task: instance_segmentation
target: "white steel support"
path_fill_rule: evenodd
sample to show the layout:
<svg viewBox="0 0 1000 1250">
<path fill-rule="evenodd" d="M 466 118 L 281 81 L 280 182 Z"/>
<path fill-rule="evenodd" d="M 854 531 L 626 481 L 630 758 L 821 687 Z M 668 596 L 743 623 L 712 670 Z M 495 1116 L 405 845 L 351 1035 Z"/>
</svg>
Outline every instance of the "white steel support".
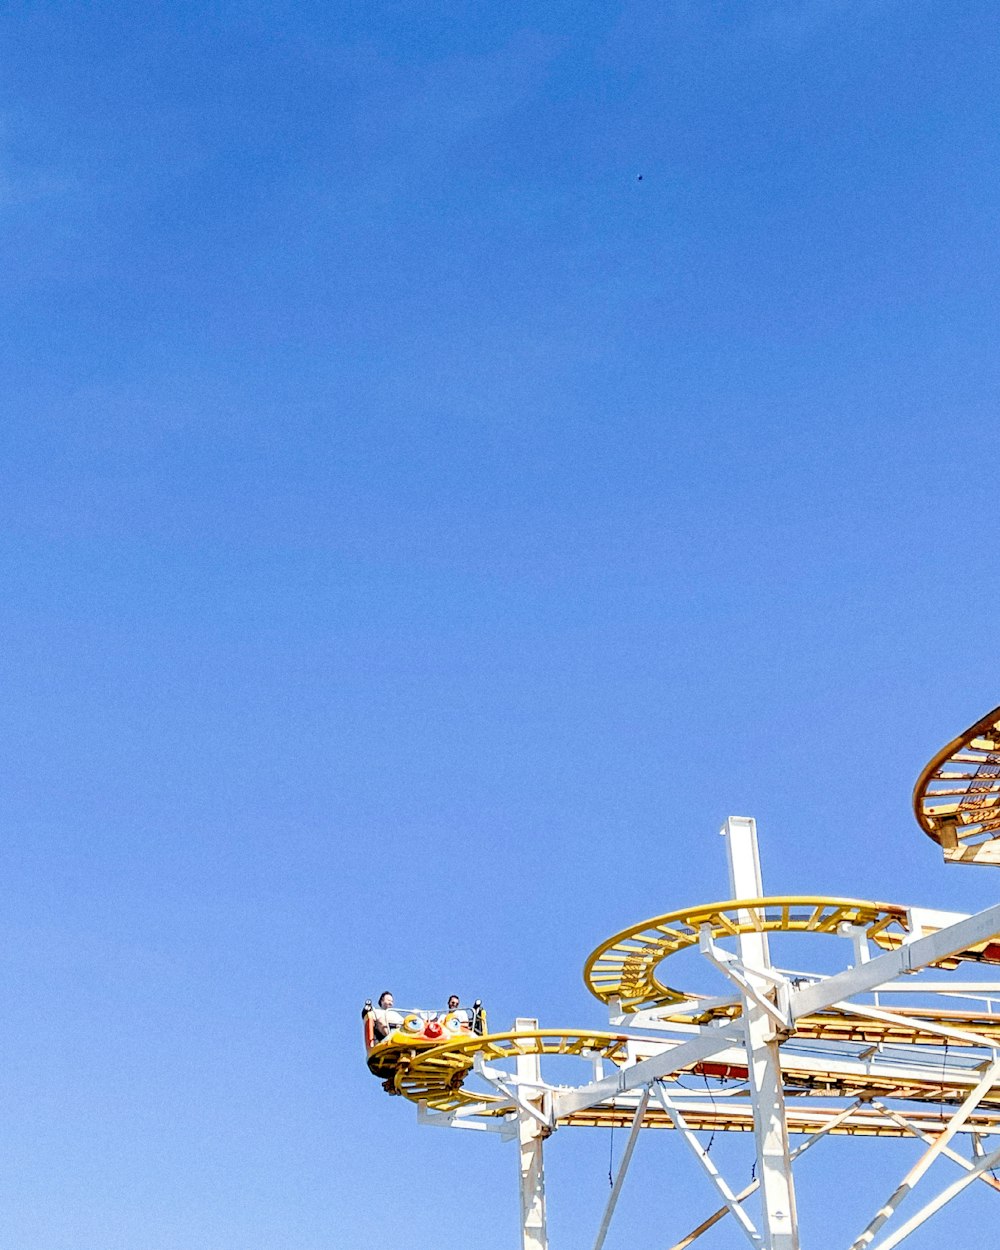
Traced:
<svg viewBox="0 0 1000 1250">
<path fill-rule="evenodd" d="M 908 1134 L 924 1143 L 924 1151 L 852 1244 L 851 1250 L 893 1250 L 975 1180 L 1000 1191 L 991 1168 L 1000 1165 L 1000 1148 L 989 1153 L 981 1140 L 1000 1137 L 996 1092 L 1000 1087 L 1000 981 L 949 980 L 942 965 L 977 959 L 989 943 L 1000 943 L 1000 903 L 974 915 L 909 909 L 901 947 L 878 953 L 879 928 L 844 922 L 836 930 L 854 943 L 854 966 L 829 976 L 774 967 L 765 926 L 797 931 L 803 920 L 790 904 L 814 906 L 817 924 L 833 900 L 773 899 L 767 921 L 753 903 L 764 898 L 755 821 L 731 816 L 724 827 L 732 899 L 738 904 L 739 932 L 729 922 L 734 906 L 725 907 L 723 923 L 701 923 L 709 908 L 691 914 L 682 946 L 696 933 L 701 954 L 739 991 L 714 998 L 645 995 L 608 999 L 608 1014 L 618 1044 L 610 1049 L 606 1035 L 566 1034 L 577 1040 L 565 1050 L 591 1064 L 591 1080 L 577 1086 L 545 1084 L 539 1054 L 520 1053 L 517 1034 L 537 1031 L 535 1019 L 518 1019 L 503 1048 L 475 1054 L 471 1070 L 503 1099 L 485 1093 L 458 1100 L 420 1102 L 417 1115 L 424 1124 L 475 1130 L 518 1141 L 521 1250 L 548 1250 L 543 1144 L 558 1123 L 596 1126 L 627 1113 L 632 1123 L 593 1249 L 603 1250 L 642 1127 L 666 1127 L 661 1108 L 714 1187 L 722 1205 L 671 1249 L 683 1250 L 730 1215 L 755 1250 L 800 1250 L 792 1165 L 799 1155 L 831 1132 Z M 746 1129 L 753 1125 L 756 1156 L 755 1179 L 735 1193 L 692 1128 Z M 938 1158 L 948 1158 L 963 1174 L 888 1235 L 889 1220 L 900 1221 L 901 1207 Z M 611 939 L 607 966 L 633 958 L 628 937 L 639 928 Z M 663 952 L 677 948 L 672 915 L 649 923 L 664 934 Z M 704 1073 L 706 1091 L 685 1086 L 683 1076 Z M 916 1006 L 885 1009 L 901 996 L 921 996 Z M 656 954 L 656 941 L 645 934 L 642 958 Z M 761 1215 L 743 1205 L 757 1191 Z M 807 1139 L 790 1150 L 789 1128 Z M 963 1138 L 971 1139 L 972 1159 L 961 1153 Z M 986 1006 L 962 1007 L 955 1000 L 963 997 Z M 783 1074 L 795 1094 L 785 1103 Z M 496 1054 L 507 1067 L 486 1061 L 484 1053 Z M 828 1021 L 797 1021 L 828 1012 Z M 788 904 L 777 922 L 772 908 Z M 719 1076 L 726 1088 L 709 1086 Z"/>
<path fill-rule="evenodd" d="M 863 1250 L 872 1243 L 877 1232 L 891 1217 L 899 1205 L 918 1183 L 933 1163 L 944 1151 L 955 1134 L 968 1119 L 984 1097 L 995 1084 L 1000 1074 L 1000 1061 L 988 1065 L 979 1083 L 968 1095 L 940 1133 L 906 1175 L 867 1226 L 851 1245 L 850 1250 Z"/>
<path fill-rule="evenodd" d="M 616 1176 L 612 1188 L 595 1242 L 593 1250 L 602 1250 L 612 1218 L 641 1128 L 650 1095 L 650 1087 L 647 1086 L 640 1100 L 634 1115 L 627 1144 Z"/>
<path fill-rule="evenodd" d="M 542 1083 L 533 1079 L 529 1088 L 535 1089 L 535 1099 L 522 1093 L 517 1079 L 512 1080 L 507 1073 L 494 1068 L 482 1061 L 481 1056 L 477 1055 L 474 1061 L 474 1067 L 477 1074 L 511 1102 L 515 1109 L 537 1121 L 545 1133 L 551 1132 L 555 1123 L 545 1111 L 545 1106 L 548 1099 L 543 1095 L 539 1098 L 537 1086 Z"/>
<path fill-rule="evenodd" d="M 543 1141 L 547 1133 L 537 1117 L 520 1108 L 518 1115 L 518 1135 L 520 1176 L 521 1240 L 522 1250 L 548 1250 L 546 1215 L 543 1152 Z M 525 1086 L 541 1086 L 540 1057 L 536 1054 L 516 1056 L 516 1078 Z M 515 1022 L 516 1032 L 529 1032 L 537 1030 L 538 1023 L 536 1019 L 518 1018 Z"/>
<path fill-rule="evenodd" d="M 901 976 L 921 969 L 1000 936 L 1000 903 L 937 931 L 917 939 L 893 951 L 874 957 L 864 964 L 794 990 L 791 995 L 791 1015 L 796 1019 L 828 1008 L 844 999 L 877 989 L 884 991 L 887 983 Z"/>
<path fill-rule="evenodd" d="M 724 951 L 712 940 L 710 924 L 701 925 L 699 949 L 708 961 L 740 988 L 744 995 L 749 996 L 758 1007 L 771 1017 L 778 1028 L 791 1029 L 791 1020 L 756 987 L 762 982 L 774 989 L 788 984 L 787 979 L 762 969 L 747 969 L 740 960 Z"/>
<path fill-rule="evenodd" d="M 771 990 L 769 943 L 766 933 L 752 930 L 738 937 L 739 955 L 755 995 L 743 994 L 743 1014 L 751 1089 L 763 1225 L 763 1250 L 799 1250 L 798 1226 L 780 1062 L 779 1040 L 769 1015 L 754 998 Z M 747 817 L 729 817 L 721 832 L 726 840 L 732 897 L 736 899 L 761 898 L 763 893 L 755 820 Z M 740 923 L 753 923 L 750 912 L 740 912 Z"/>
<path fill-rule="evenodd" d="M 856 1100 L 851 1105 L 841 1111 L 822 1128 L 809 1137 L 792 1152 L 791 1159 L 796 1159 L 855 1113 L 861 1104 L 860 1100 Z M 670 1250 L 685 1250 L 704 1233 L 725 1217 L 729 1212 L 729 1207 L 724 1204 L 686 1236 L 672 1246 Z M 741 1203 L 758 1190 L 759 1182 L 756 1178 L 735 1196 L 736 1201 Z M 907 1131 L 917 1132 L 910 1129 L 907 1124 Z"/>
<path fill-rule="evenodd" d="M 939 1036 L 948 1041 L 967 1047 L 984 1048 L 991 1051 L 995 1050 L 995 1043 L 983 1035 L 942 1025 L 915 1014 L 905 1017 L 868 1004 L 853 1004 L 844 1000 L 834 1005 L 835 1009 L 845 1014 L 857 1016 L 900 1026 L 905 1029 L 919 1029 L 926 1033 Z"/>
<path fill-rule="evenodd" d="M 644 1088 L 651 1081 L 670 1074 L 731 1048 L 741 1037 L 737 1026 L 727 1023 L 707 1025 L 698 1029 L 689 1040 L 665 1048 L 663 1052 L 619 1070 L 616 1074 L 574 1089 L 552 1092 L 553 1117 L 558 1119 L 630 1092 Z M 735 1062 L 743 1058 L 741 1050 L 735 1053 Z"/>
<path fill-rule="evenodd" d="M 910 1123 L 905 1117 L 888 1107 L 878 1099 L 871 1099 L 871 1105 L 879 1110 L 908 1133 L 929 1145 L 933 1145 L 936 1139 L 933 1135 Z M 974 1164 L 947 1145 L 942 1150 L 942 1155 L 956 1163 L 965 1171 L 973 1171 Z M 991 1175 L 983 1173 L 978 1178 L 996 1191 L 1000 1191 L 1000 1182 Z M 978 1158 L 983 1154 L 980 1138 L 973 1136 L 973 1149 Z"/>
<path fill-rule="evenodd" d="M 762 1238 L 749 1217 L 740 1205 L 740 1200 L 713 1163 L 706 1149 L 702 1146 L 679 1110 L 659 1085 L 657 1089 L 657 1096 L 673 1123 L 676 1130 L 689 1147 L 706 1174 L 721 1196 L 728 1212 L 732 1214 L 743 1232 L 755 1250 L 760 1250 L 763 1245 Z"/>
<path fill-rule="evenodd" d="M 417 1109 L 418 1124 L 424 1126 L 450 1128 L 493 1133 L 504 1141 L 511 1140 L 517 1136 L 516 1124 L 505 1118 L 480 1116 L 476 1114 L 476 1105 L 464 1108 L 459 1112 L 439 1112 L 429 1109 L 425 1103 L 419 1103 Z M 481 1109 L 484 1104 L 477 1104 Z"/>
<path fill-rule="evenodd" d="M 922 1208 L 894 1233 L 879 1244 L 876 1250 L 893 1250 L 913 1232 L 981 1175 L 1000 1164 L 1000 1148 L 982 1157 L 970 1170 L 967 1174 L 955 1181 Z"/>
</svg>

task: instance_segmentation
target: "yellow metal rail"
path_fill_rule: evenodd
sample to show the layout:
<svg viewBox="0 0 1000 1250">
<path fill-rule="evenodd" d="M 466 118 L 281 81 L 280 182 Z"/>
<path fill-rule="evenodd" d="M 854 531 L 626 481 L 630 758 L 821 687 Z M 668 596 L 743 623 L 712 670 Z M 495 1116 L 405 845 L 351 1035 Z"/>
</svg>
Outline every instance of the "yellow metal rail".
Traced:
<svg viewBox="0 0 1000 1250">
<path fill-rule="evenodd" d="M 919 776 L 914 790 L 913 805 L 918 822 L 927 834 L 941 845 L 946 861 L 1000 865 L 1000 708 L 996 708 L 935 754 Z"/>
<path fill-rule="evenodd" d="M 617 999 L 623 1013 L 656 1009 L 658 1019 L 691 1024 L 740 1013 L 734 1003 L 713 1004 L 703 995 L 671 986 L 659 977 L 664 960 L 698 945 L 704 935 L 715 941 L 748 932 L 841 934 L 845 925 L 884 951 L 896 949 L 911 937 L 909 908 L 877 901 L 798 895 L 722 901 L 670 912 L 625 928 L 599 945 L 586 960 L 583 975 L 588 990 L 605 1004 Z M 477 1062 L 498 1063 L 526 1055 L 568 1056 L 620 1066 L 635 1059 L 626 1036 L 610 1032 L 537 1029 L 450 1038 L 438 1044 L 413 1044 L 396 1035 L 369 1051 L 369 1065 L 388 1091 L 443 1113 L 465 1110 L 484 1117 L 513 1114 L 512 1100 L 497 1092 L 481 1093 L 465 1088 Z M 941 845 L 947 861 L 1000 864 L 1000 707 L 939 751 L 919 776 L 912 800 L 922 830 Z M 782 1066 L 790 1130 L 813 1134 L 841 1117 L 830 1131 L 854 1135 L 898 1137 L 907 1131 L 868 1102 L 873 1098 L 894 1097 L 918 1103 L 954 1105 L 968 1092 L 964 1085 L 932 1076 L 901 1082 L 879 1072 L 848 1076 L 797 1066 L 792 1055 Z M 895 1008 L 889 1021 L 860 1017 L 832 1008 L 796 1020 L 795 1037 L 827 1042 L 941 1046 L 940 1027 L 1000 1042 L 1000 1016 L 989 1013 L 920 1008 Z M 752 1132 L 753 1120 L 749 1105 L 727 1097 L 712 1105 L 685 1111 L 686 1122 L 694 1128 Z M 635 1108 L 610 1102 L 570 1114 L 558 1123 L 579 1126 L 630 1124 Z M 985 1132 L 1000 1132 L 1000 1086 L 988 1094 L 968 1124 Z M 859 1108 L 846 1118 L 835 1108 L 796 1105 L 795 1095 L 808 1093 L 860 1099 Z M 962 951 L 935 966 L 953 968 L 963 961 L 1000 963 L 1000 945 L 989 942 Z M 687 1070 L 707 1082 L 745 1079 L 745 1071 L 717 1062 L 692 1063 Z M 652 1101 L 644 1112 L 644 1127 L 673 1127 L 670 1118 Z M 929 1134 L 947 1121 L 947 1113 L 928 1109 L 914 1113 Z M 678 1095 L 683 1086 L 677 1074 L 667 1079 Z"/>
<path fill-rule="evenodd" d="M 784 896 L 712 903 L 676 911 L 634 925 L 605 940 L 587 959 L 583 974 L 586 987 L 603 1002 L 618 998 L 625 1012 L 690 1002 L 698 996 L 662 983 L 655 972 L 667 957 L 698 944 L 703 928 L 716 940 L 750 931 L 836 934 L 843 923 L 864 928 L 868 938 L 887 950 L 900 945 L 907 934 L 907 908 L 891 904 L 816 896 Z"/>
</svg>

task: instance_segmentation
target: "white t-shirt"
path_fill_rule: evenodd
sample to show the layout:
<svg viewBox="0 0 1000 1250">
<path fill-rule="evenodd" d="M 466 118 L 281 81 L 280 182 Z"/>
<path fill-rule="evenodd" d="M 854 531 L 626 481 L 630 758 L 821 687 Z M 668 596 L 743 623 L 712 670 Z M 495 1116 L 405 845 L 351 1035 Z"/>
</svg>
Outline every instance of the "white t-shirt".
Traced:
<svg viewBox="0 0 1000 1250">
<path fill-rule="evenodd" d="M 402 1013 L 396 1009 L 392 1008 L 376 1008 L 372 1013 L 383 1037 L 402 1026 L 403 1018 Z"/>
</svg>

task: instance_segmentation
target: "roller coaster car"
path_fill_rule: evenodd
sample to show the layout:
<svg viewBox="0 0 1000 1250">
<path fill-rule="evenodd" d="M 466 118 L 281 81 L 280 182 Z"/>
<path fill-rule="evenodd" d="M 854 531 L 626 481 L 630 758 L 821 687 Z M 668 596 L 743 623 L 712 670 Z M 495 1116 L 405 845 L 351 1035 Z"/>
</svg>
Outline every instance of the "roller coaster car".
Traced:
<svg viewBox="0 0 1000 1250">
<path fill-rule="evenodd" d="M 373 1074 L 383 1079 L 393 1074 L 403 1055 L 437 1046 L 453 1038 L 483 1034 L 486 1030 L 486 1015 L 478 999 L 473 1007 L 439 1011 L 389 1009 L 383 1012 L 375 1010 L 370 1001 L 365 1004 L 362 1015 L 368 1065 Z"/>
</svg>

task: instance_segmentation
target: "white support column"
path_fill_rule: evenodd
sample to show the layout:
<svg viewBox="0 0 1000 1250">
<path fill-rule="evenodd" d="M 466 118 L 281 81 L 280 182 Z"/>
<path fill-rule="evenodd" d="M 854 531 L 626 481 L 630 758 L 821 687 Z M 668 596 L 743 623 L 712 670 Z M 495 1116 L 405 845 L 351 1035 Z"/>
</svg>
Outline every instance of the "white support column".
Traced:
<svg viewBox="0 0 1000 1250">
<path fill-rule="evenodd" d="M 522 1110 L 518 1113 L 518 1132 L 520 1175 L 521 1238 L 522 1250 L 547 1250 L 548 1244 L 547 1236 L 543 1154 L 544 1129 L 537 1118 Z M 541 1085 L 540 1057 L 536 1055 L 519 1055 L 516 1059 L 516 1073 L 519 1083 Z M 519 1032 L 537 1031 L 538 1023 L 536 1019 L 518 1018 L 515 1022 L 515 1030 Z M 531 1098 L 530 1090 L 523 1089 L 524 1097 Z"/>
<path fill-rule="evenodd" d="M 743 993 L 743 1013 L 749 1068 L 762 1210 L 764 1250 L 799 1250 L 798 1225 L 781 1072 L 778 1039 L 768 1013 L 748 994 Z M 730 817 L 721 831 L 726 840 L 732 896 L 736 899 L 763 897 L 763 889 L 755 821 L 747 817 Z M 771 969 L 767 934 L 750 930 L 738 938 L 739 955 L 747 971 L 748 979 L 761 996 L 773 989 L 767 978 L 753 976 L 753 969 Z M 741 922 L 750 920 L 749 913 L 740 913 Z"/>
</svg>

